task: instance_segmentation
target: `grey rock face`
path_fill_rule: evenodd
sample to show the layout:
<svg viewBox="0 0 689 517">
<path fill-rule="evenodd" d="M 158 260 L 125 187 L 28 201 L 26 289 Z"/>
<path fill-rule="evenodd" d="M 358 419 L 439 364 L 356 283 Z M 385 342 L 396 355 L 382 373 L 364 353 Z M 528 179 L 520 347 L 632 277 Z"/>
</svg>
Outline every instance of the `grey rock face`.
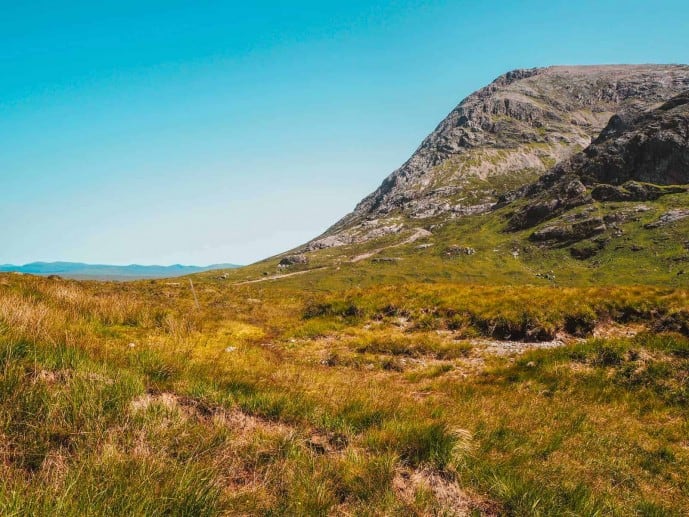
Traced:
<svg viewBox="0 0 689 517">
<path fill-rule="evenodd" d="M 631 180 L 663 185 L 689 184 L 689 89 L 687 91 L 673 98 L 659 107 L 642 113 L 623 122 L 614 117 L 603 132 L 584 152 L 577 155 L 569 163 L 564 165 L 565 170 L 576 169 L 579 177 L 587 184 L 601 183 L 615 185 L 620 185 Z"/>
<path fill-rule="evenodd" d="M 530 238 L 533 241 L 577 242 L 587 238 L 604 232 L 607 228 L 602 218 L 592 218 L 569 225 L 557 224 L 543 228 L 533 233 Z"/>
<path fill-rule="evenodd" d="M 512 215 L 508 223 L 509 230 L 525 229 L 552 218 L 574 207 L 595 201 L 648 201 L 657 199 L 664 195 L 685 192 L 689 183 L 689 93 L 681 93 L 658 107 L 633 116 L 625 115 L 625 120 L 615 116 L 603 132 L 588 148 L 557 165 L 535 183 L 505 197 L 505 203 L 520 197 L 528 198 L 528 203 Z M 590 198 L 587 192 L 587 186 L 591 188 Z M 533 238 L 539 240 L 538 235 L 534 233 Z"/>
<path fill-rule="evenodd" d="M 551 173 L 542 178 L 539 182 L 532 186 L 527 187 L 523 195 L 532 198 L 531 202 L 521 209 L 515 212 L 508 222 L 508 229 L 512 231 L 529 228 L 543 221 L 551 218 L 569 209 L 589 203 L 591 199 L 585 186 L 576 177 L 566 176 L 559 178 Z"/>
<path fill-rule="evenodd" d="M 301 254 L 295 255 L 289 255 L 281 259 L 278 266 L 283 268 L 295 265 L 302 265 L 308 263 L 308 259 L 305 255 Z"/>
<path fill-rule="evenodd" d="M 526 183 L 590 144 L 593 138 L 615 139 L 636 120 L 634 114 L 667 101 L 685 90 L 689 90 L 689 65 L 615 65 L 601 66 L 552 67 L 509 72 L 462 101 L 423 142 L 410 159 L 384 180 L 378 189 L 359 203 L 353 212 L 336 224 L 317 240 L 307 245 L 312 249 L 351 242 L 352 229 L 370 220 L 377 220 L 380 226 L 389 225 L 385 220 L 397 215 L 419 219 L 438 216 L 459 217 L 490 210 L 504 193 Z M 573 200 L 584 196 L 580 185 L 573 185 L 574 192 L 567 194 Z M 655 142 L 659 155 L 672 141 Z M 369 239 L 357 230 L 358 239 Z M 655 159 L 649 171 L 658 164 Z"/>
<path fill-rule="evenodd" d="M 377 220 L 370 220 L 352 226 L 335 234 L 326 235 L 322 237 L 312 241 L 305 246 L 304 251 L 311 251 L 365 242 L 371 240 L 393 234 L 398 234 L 404 230 L 404 224 L 395 222 L 391 224 L 383 225 Z"/>
</svg>

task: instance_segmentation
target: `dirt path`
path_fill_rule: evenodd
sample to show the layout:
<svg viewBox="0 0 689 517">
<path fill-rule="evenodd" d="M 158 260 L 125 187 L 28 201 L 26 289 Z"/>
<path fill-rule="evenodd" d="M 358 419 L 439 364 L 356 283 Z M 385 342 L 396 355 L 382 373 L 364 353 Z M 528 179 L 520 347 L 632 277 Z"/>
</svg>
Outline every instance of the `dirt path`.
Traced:
<svg viewBox="0 0 689 517">
<path fill-rule="evenodd" d="M 320 270 L 327 269 L 327 266 L 320 267 L 306 270 L 289 273 L 272 275 L 259 278 L 260 279 L 248 280 L 231 284 L 234 285 L 243 285 L 257 283 L 272 280 L 276 280 L 289 277 L 301 275 L 312 272 Z"/>
<path fill-rule="evenodd" d="M 368 252 L 358 255 L 352 258 L 350 262 L 355 263 L 364 260 L 373 256 L 387 249 L 395 248 L 401 246 L 412 243 L 419 239 L 433 235 L 429 231 L 422 228 L 417 228 L 415 232 L 409 237 L 403 241 L 389 246 L 384 247 Z"/>
</svg>

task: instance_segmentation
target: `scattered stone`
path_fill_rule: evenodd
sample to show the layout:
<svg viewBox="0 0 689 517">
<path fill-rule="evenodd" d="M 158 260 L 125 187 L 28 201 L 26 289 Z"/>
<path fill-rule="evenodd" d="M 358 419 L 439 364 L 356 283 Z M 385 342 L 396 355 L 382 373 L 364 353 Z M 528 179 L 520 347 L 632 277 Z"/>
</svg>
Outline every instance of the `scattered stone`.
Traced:
<svg viewBox="0 0 689 517">
<path fill-rule="evenodd" d="M 671 210 L 660 216 L 658 220 L 652 223 L 646 224 L 644 227 L 647 229 L 652 229 L 666 226 L 673 223 L 686 218 L 689 217 L 689 210 L 685 209 L 674 209 L 676 210 Z"/>
<path fill-rule="evenodd" d="M 613 223 L 611 226 L 612 232 L 613 237 L 622 237 L 624 234 L 624 230 L 618 226 L 619 225 Z"/>
<path fill-rule="evenodd" d="M 334 352 L 329 352 L 326 356 L 325 358 L 320 361 L 320 364 L 324 366 L 333 367 L 338 365 L 340 361 L 338 354 Z"/>
<path fill-rule="evenodd" d="M 444 253 L 447 257 L 455 257 L 464 255 L 469 256 L 473 255 L 477 252 L 474 248 L 470 247 L 466 247 L 455 245 L 447 247 Z"/>
<path fill-rule="evenodd" d="M 36 372 L 35 379 L 39 380 L 48 384 L 51 384 L 60 382 L 64 383 L 72 377 L 72 372 L 69 370 L 41 370 Z"/>
</svg>

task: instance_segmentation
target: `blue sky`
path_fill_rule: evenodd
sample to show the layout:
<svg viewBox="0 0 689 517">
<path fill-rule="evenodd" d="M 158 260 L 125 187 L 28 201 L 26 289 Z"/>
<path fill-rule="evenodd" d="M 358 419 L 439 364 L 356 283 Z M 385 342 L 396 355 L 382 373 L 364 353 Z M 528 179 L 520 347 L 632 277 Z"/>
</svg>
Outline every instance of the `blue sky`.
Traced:
<svg viewBox="0 0 689 517">
<path fill-rule="evenodd" d="M 509 69 L 557 64 L 689 62 L 689 4 L 685 1 L 490 1 L 259 1 L 248 2 L 160 1 L 74 2 L 0 1 L 0 263 L 23 263 L 36 260 L 65 260 L 106 263 L 249 263 L 307 241 L 345 214 L 411 154 L 426 134 L 465 96 Z"/>
</svg>

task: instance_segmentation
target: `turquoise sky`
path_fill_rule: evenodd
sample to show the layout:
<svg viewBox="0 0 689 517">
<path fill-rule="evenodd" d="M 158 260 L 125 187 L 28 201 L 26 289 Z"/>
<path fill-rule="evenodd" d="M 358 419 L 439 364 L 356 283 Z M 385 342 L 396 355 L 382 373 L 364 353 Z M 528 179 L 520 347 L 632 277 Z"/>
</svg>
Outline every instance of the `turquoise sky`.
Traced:
<svg viewBox="0 0 689 517">
<path fill-rule="evenodd" d="M 557 64 L 689 62 L 689 1 L 574 1 L 324 1 L 181 2 L 123 1 L 114 2 L 0 1 L 0 17 L 0 263 L 58 260 L 115 263 L 248 263 L 302 243 L 326 229 L 408 158 L 425 135 L 465 96 L 509 69 Z"/>
</svg>

